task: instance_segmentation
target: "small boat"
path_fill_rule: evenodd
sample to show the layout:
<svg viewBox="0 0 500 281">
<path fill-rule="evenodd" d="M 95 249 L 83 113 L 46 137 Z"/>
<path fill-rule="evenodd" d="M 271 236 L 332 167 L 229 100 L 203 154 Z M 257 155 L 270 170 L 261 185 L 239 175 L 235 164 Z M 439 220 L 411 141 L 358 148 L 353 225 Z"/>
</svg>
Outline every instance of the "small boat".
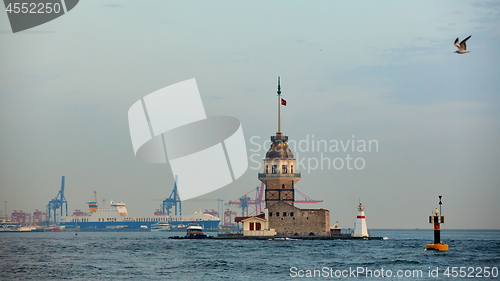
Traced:
<svg viewBox="0 0 500 281">
<path fill-rule="evenodd" d="M 171 228 L 170 224 L 167 222 L 158 222 L 157 224 L 153 224 L 151 227 L 151 231 L 169 231 Z"/>
<path fill-rule="evenodd" d="M 168 238 L 171 239 L 211 239 L 214 237 L 205 235 L 202 231 L 203 229 L 200 225 L 196 224 L 189 224 L 187 227 L 187 234 L 184 236 L 172 236 Z"/>
<path fill-rule="evenodd" d="M 55 226 L 51 226 L 44 228 L 44 232 L 59 232 L 60 228 L 59 230 L 59 227 Z"/>
<path fill-rule="evenodd" d="M 203 229 L 200 225 L 196 224 L 189 224 L 187 228 L 187 231 L 186 238 L 193 239 L 200 239 L 209 238 L 203 233 Z"/>
</svg>

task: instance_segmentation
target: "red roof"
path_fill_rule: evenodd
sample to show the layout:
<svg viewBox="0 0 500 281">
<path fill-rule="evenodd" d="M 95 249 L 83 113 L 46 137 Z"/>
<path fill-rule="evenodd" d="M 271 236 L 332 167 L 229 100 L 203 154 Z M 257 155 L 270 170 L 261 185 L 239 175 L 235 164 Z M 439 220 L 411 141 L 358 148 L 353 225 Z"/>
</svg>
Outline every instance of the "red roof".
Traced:
<svg viewBox="0 0 500 281">
<path fill-rule="evenodd" d="M 254 217 L 258 218 L 265 219 L 265 214 L 263 213 L 260 214 L 256 216 L 252 216 L 240 217 L 235 217 L 235 222 L 239 222 L 249 218 L 253 218 Z"/>
</svg>

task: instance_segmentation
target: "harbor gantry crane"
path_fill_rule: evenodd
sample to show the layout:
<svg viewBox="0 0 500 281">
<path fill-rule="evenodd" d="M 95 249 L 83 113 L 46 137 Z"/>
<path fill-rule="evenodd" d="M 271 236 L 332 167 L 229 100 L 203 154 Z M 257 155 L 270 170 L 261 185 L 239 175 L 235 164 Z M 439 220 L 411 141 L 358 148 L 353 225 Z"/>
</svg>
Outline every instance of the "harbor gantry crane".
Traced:
<svg viewBox="0 0 500 281">
<path fill-rule="evenodd" d="M 33 214 L 32 224 L 35 226 L 42 226 L 42 225 L 47 223 L 47 214 L 45 213 L 43 213 L 37 209 L 36 209 L 34 213 Z M 45 220 L 44 218 L 45 216 Z"/>
<path fill-rule="evenodd" d="M 226 211 L 224 213 L 224 221 L 223 225 L 226 226 L 230 226 L 235 225 L 235 223 L 234 221 L 236 217 L 237 213 L 228 209 L 226 209 Z"/>
<path fill-rule="evenodd" d="M 233 201 L 229 201 L 228 205 L 230 206 L 239 207 L 241 210 L 241 215 L 245 217 L 246 216 L 256 216 L 262 213 L 262 211 L 265 207 L 261 206 L 265 204 L 265 200 L 263 200 L 263 196 L 265 188 L 264 183 L 262 183 L 261 186 L 258 186 L 245 194 L 236 200 Z M 295 191 L 299 194 L 305 198 L 302 200 L 295 200 L 294 203 L 319 203 L 324 201 L 322 200 L 314 200 L 309 197 L 295 188 Z M 250 199 L 249 194 L 255 191 L 255 199 Z"/>
<path fill-rule="evenodd" d="M 229 201 L 229 206 L 238 206 L 241 210 L 241 216 L 251 216 L 260 214 L 262 211 L 262 203 L 266 201 L 262 200 L 264 189 L 264 182 L 260 185 L 253 189 L 234 201 Z M 255 192 L 255 200 L 251 199 L 248 195 L 253 192 Z"/>
<path fill-rule="evenodd" d="M 57 209 L 61 209 L 60 210 L 59 214 L 62 215 L 64 207 L 65 207 L 65 211 L 66 217 L 68 214 L 68 210 L 67 203 L 66 199 L 64 195 L 65 177 L 66 176 L 62 176 L 62 180 L 61 187 L 60 191 L 54 199 L 50 200 L 46 208 L 47 208 L 47 220 L 51 223 L 57 224 L 57 217 L 56 213 Z"/>
<path fill-rule="evenodd" d="M 178 181 L 178 177 L 179 176 L 175 175 L 174 188 L 170 196 L 164 200 L 161 206 L 163 214 L 164 213 L 165 215 L 165 213 L 169 216 L 171 216 L 171 208 L 174 207 L 174 214 L 177 215 L 178 210 L 177 210 L 179 207 L 179 215 L 182 215 L 181 202 L 180 195 L 179 197 L 177 186 Z M 178 208 L 177 206 L 178 203 Z"/>
</svg>

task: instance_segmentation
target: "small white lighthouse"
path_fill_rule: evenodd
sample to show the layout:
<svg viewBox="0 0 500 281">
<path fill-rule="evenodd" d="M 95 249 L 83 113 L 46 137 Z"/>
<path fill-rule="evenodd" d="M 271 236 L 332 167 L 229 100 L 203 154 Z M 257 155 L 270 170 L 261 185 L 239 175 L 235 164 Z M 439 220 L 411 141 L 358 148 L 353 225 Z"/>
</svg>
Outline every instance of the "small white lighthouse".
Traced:
<svg viewBox="0 0 500 281">
<path fill-rule="evenodd" d="M 358 208 L 358 210 L 357 221 L 356 219 L 354 234 L 353 232 L 352 237 L 359 237 L 368 238 L 369 236 L 367 229 L 364 211 L 364 207 L 360 201 Z"/>
</svg>

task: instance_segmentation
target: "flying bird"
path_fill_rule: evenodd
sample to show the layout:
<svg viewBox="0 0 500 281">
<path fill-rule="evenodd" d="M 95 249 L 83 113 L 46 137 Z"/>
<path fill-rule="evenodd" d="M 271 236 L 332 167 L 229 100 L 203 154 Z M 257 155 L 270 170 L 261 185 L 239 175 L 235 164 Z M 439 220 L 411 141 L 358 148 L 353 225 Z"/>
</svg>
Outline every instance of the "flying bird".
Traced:
<svg viewBox="0 0 500 281">
<path fill-rule="evenodd" d="M 454 53 L 463 54 L 470 52 L 471 51 L 466 50 L 466 42 L 471 36 L 471 35 L 459 43 L 459 38 L 456 39 L 454 43 L 454 45 L 459 49 Z"/>
</svg>

